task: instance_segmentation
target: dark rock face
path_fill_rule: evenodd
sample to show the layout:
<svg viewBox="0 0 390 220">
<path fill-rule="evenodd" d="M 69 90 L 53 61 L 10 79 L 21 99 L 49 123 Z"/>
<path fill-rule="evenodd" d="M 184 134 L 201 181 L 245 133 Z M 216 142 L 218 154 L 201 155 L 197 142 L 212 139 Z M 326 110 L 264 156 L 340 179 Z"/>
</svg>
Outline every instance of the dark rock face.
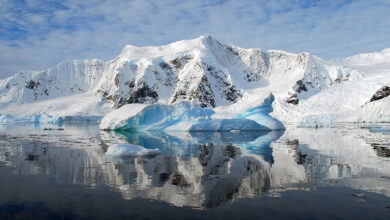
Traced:
<svg viewBox="0 0 390 220">
<path fill-rule="evenodd" d="M 302 165 L 306 162 L 306 160 L 307 154 L 304 154 L 298 151 L 295 156 L 295 160 L 297 164 Z"/>
<path fill-rule="evenodd" d="M 299 102 L 299 98 L 298 100 L 297 94 L 294 94 L 292 95 L 286 99 L 286 102 L 292 104 L 297 105 Z"/>
<path fill-rule="evenodd" d="M 372 144 L 371 144 L 373 148 L 376 152 L 377 155 L 381 157 L 390 157 L 390 148 L 387 148 L 389 147 L 379 145 L 379 144 L 374 143 Z"/>
<path fill-rule="evenodd" d="M 102 90 L 98 90 L 96 94 L 102 94 L 102 96 L 113 103 L 115 108 L 118 108 L 126 104 L 135 103 L 147 103 L 151 104 L 157 102 L 159 96 L 158 95 L 156 91 L 151 88 L 146 84 L 142 82 L 141 84 L 137 86 L 136 87 L 134 82 L 131 82 L 127 85 L 130 87 L 130 91 L 128 95 L 124 96 L 120 95 L 119 93 L 115 93 L 110 95 L 106 92 Z"/>
<path fill-rule="evenodd" d="M 206 63 L 202 62 L 202 67 L 204 71 L 209 73 L 208 75 L 214 79 L 213 81 L 217 83 L 217 87 L 213 87 L 216 89 L 214 90 L 220 90 L 222 94 L 222 97 L 231 102 L 234 103 L 240 98 L 242 97 L 242 95 L 239 90 L 236 89 L 236 86 L 232 85 L 227 79 L 227 77 L 225 73 L 219 70 L 216 70 L 213 66 L 209 65 Z"/>
<path fill-rule="evenodd" d="M 235 86 L 232 86 L 228 88 L 224 91 L 225 95 L 225 98 L 230 101 L 234 103 L 240 98 L 242 97 L 242 94 L 237 90 Z"/>
<path fill-rule="evenodd" d="M 185 55 L 185 56 L 175 58 L 174 60 L 170 61 L 170 62 L 176 69 L 180 69 L 184 66 L 192 59 L 193 59 L 193 56 L 189 55 Z"/>
<path fill-rule="evenodd" d="M 294 86 L 293 85 L 293 89 L 296 93 L 295 93 L 290 96 L 285 100 L 287 103 L 297 105 L 299 103 L 299 99 L 297 93 L 305 92 L 309 91 L 306 85 L 302 80 L 298 80 Z"/>
<path fill-rule="evenodd" d="M 296 83 L 295 87 L 294 85 L 294 90 L 298 93 L 302 92 L 303 91 L 307 92 L 308 91 L 306 86 L 302 80 L 298 80 Z"/>
<path fill-rule="evenodd" d="M 388 86 L 384 86 L 376 92 L 372 97 L 370 100 L 370 102 L 371 102 L 382 99 L 390 95 L 390 87 Z"/>
<path fill-rule="evenodd" d="M 36 82 L 32 80 L 30 80 L 26 82 L 26 88 L 31 89 L 35 89 L 41 84 L 38 82 Z"/>
<path fill-rule="evenodd" d="M 29 89 L 33 90 L 33 94 L 36 101 L 38 97 L 38 90 L 37 92 L 38 87 L 40 84 L 39 80 L 38 82 L 36 82 L 32 80 L 28 80 L 30 81 L 26 81 L 26 86 L 24 86 L 28 89 Z"/>
<path fill-rule="evenodd" d="M 186 100 L 188 101 L 197 100 L 199 101 L 201 107 L 215 107 L 215 98 L 214 93 L 212 90 L 207 77 L 206 76 L 202 76 L 201 81 L 195 90 L 188 90 L 188 88 L 189 84 L 187 82 L 182 88 L 182 89 L 176 91 L 170 103 L 176 103 L 177 101 Z"/>
<path fill-rule="evenodd" d="M 126 101 L 128 103 L 153 103 L 157 102 L 158 98 L 158 96 L 157 92 L 152 89 L 147 85 L 146 84 L 142 84 L 142 86 L 137 88 L 132 89 L 130 95 Z"/>
<path fill-rule="evenodd" d="M 203 76 L 200 83 L 197 91 L 191 95 L 191 99 L 193 97 L 200 101 L 201 105 L 201 107 L 205 107 L 210 106 L 215 107 L 215 99 L 214 92 L 213 92 L 206 76 Z"/>
</svg>

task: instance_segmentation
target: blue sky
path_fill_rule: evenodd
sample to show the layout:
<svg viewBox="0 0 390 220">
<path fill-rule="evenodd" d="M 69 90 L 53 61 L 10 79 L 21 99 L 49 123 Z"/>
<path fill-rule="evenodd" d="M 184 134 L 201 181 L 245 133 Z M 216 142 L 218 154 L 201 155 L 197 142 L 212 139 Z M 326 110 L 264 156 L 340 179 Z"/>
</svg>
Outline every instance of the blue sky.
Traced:
<svg viewBox="0 0 390 220">
<path fill-rule="evenodd" d="M 326 58 L 344 57 L 359 53 L 377 51 L 390 47 L 390 0 L 221 0 L 188 1 L 180 0 L 135 0 L 131 1 L 119 0 L 65 0 L 61 1 L 47 0 L 0 0 L 0 77 L 10 76 L 21 69 L 43 70 L 66 59 L 74 59 L 97 58 L 105 60 L 113 59 L 127 43 L 139 46 L 152 45 L 161 45 L 178 40 L 193 38 L 203 34 L 210 34 L 223 41 L 235 44 L 241 47 L 252 48 L 279 49 L 297 53 L 305 51 Z"/>
</svg>

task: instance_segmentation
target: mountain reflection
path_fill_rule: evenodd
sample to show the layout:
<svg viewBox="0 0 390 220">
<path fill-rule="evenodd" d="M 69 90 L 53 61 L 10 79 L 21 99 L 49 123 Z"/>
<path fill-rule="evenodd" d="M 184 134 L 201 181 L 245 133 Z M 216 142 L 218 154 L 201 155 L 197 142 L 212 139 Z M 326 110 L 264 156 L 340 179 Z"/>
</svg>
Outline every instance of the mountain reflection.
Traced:
<svg viewBox="0 0 390 220">
<path fill-rule="evenodd" d="M 50 175 L 60 183 L 89 185 L 93 187 L 100 184 L 108 185 L 120 193 L 124 199 L 145 198 L 164 201 L 176 206 L 190 206 L 198 208 L 213 208 L 227 202 L 233 202 L 240 198 L 276 195 L 282 191 L 293 189 L 309 189 L 324 185 L 340 185 L 390 195 L 389 173 L 390 163 L 389 158 L 384 156 L 388 149 L 389 134 L 362 129 L 307 129 L 299 128 L 268 132 L 173 132 L 169 133 L 157 132 L 112 132 L 100 131 L 93 125 L 83 127 L 70 125 L 63 130 L 46 130 L 22 127 L 0 131 L 0 160 L 13 168 L 17 174 L 31 175 L 38 174 Z M 162 153 L 152 157 L 136 157 L 110 158 L 105 156 L 106 148 L 119 143 L 130 143 L 140 145 L 146 148 L 159 148 Z M 377 148 L 373 148 L 373 143 L 383 148 L 379 154 Z"/>
</svg>

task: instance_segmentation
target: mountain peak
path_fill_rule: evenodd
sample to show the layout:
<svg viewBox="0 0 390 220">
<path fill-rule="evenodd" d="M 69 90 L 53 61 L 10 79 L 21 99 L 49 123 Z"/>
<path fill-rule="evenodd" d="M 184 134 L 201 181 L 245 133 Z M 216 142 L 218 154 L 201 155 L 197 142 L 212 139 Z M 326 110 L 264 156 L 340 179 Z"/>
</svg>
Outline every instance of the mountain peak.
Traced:
<svg viewBox="0 0 390 220">
<path fill-rule="evenodd" d="M 220 42 L 210 35 L 201 35 L 195 38 L 173 42 L 165 45 L 157 46 L 144 46 L 140 47 L 132 45 L 126 45 L 119 56 L 121 58 L 129 59 L 152 58 L 156 57 L 169 55 L 192 50 L 197 50 L 202 51 L 206 50 L 211 42 Z"/>
</svg>

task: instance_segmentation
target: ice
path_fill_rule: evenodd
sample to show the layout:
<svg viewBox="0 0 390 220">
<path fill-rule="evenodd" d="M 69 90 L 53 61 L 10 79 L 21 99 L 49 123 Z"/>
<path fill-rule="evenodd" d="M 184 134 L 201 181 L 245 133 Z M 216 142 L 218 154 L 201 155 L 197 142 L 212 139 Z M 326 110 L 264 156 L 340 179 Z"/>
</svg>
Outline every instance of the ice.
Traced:
<svg viewBox="0 0 390 220">
<path fill-rule="evenodd" d="M 63 119 L 60 117 L 56 116 L 52 116 L 46 113 L 41 113 L 43 114 L 34 114 L 23 117 L 15 117 L 11 115 L 7 114 L 0 114 L 0 124 L 10 124 L 29 123 L 33 123 L 38 124 L 36 123 L 49 124 L 59 124 L 63 123 Z"/>
<path fill-rule="evenodd" d="M 153 104 L 149 105 L 133 104 L 126 105 L 118 109 L 111 112 L 101 120 L 100 128 L 104 130 L 183 130 L 181 131 L 188 130 L 194 123 L 208 120 L 214 113 L 213 109 L 201 108 L 197 103 L 181 102 L 182 103 L 172 105 L 162 104 Z"/>
<path fill-rule="evenodd" d="M 250 130 L 277 130 L 284 129 L 284 126 L 277 120 L 268 115 L 272 108 L 264 105 L 269 105 L 268 101 L 256 109 L 245 113 L 241 116 L 237 118 L 233 118 L 213 119 L 212 117 L 215 113 L 213 109 L 203 108 L 197 103 L 183 102 L 176 104 L 169 105 L 163 104 L 153 104 L 149 105 L 141 104 L 129 104 L 113 111 L 103 118 L 99 127 L 104 130 L 166 130 L 189 131 L 213 131 Z M 259 123 L 258 122 L 264 123 L 264 125 Z"/>
<path fill-rule="evenodd" d="M 214 120 L 210 120 L 198 123 L 191 126 L 190 131 L 235 131 L 239 130 L 244 131 L 249 131 L 268 130 L 272 130 L 269 128 L 261 125 L 252 120 L 248 119 L 216 119 Z"/>
<path fill-rule="evenodd" d="M 234 118 L 239 119 L 250 119 L 270 129 L 271 130 L 284 130 L 285 128 L 283 124 L 278 120 L 270 116 L 269 113 L 273 112 L 272 104 L 274 100 L 274 96 L 272 94 L 267 98 L 266 98 L 262 104 L 256 107 L 249 109 L 242 113 L 235 116 Z"/>
<path fill-rule="evenodd" d="M 147 149 L 141 146 L 132 144 L 115 144 L 117 145 L 110 146 L 107 151 L 106 155 L 114 157 L 119 157 L 130 156 L 134 157 L 141 156 L 148 156 L 155 155 L 161 153 L 161 151 L 156 148 L 154 149 Z"/>
<path fill-rule="evenodd" d="M 60 125 L 64 123 L 70 123 L 91 122 L 96 122 L 102 118 L 102 116 L 53 116 L 47 113 L 36 113 L 38 114 L 33 114 L 22 117 L 19 117 L 8 114 L 0 114 L 0 124 L 47 124 Z"/>
</svg>

